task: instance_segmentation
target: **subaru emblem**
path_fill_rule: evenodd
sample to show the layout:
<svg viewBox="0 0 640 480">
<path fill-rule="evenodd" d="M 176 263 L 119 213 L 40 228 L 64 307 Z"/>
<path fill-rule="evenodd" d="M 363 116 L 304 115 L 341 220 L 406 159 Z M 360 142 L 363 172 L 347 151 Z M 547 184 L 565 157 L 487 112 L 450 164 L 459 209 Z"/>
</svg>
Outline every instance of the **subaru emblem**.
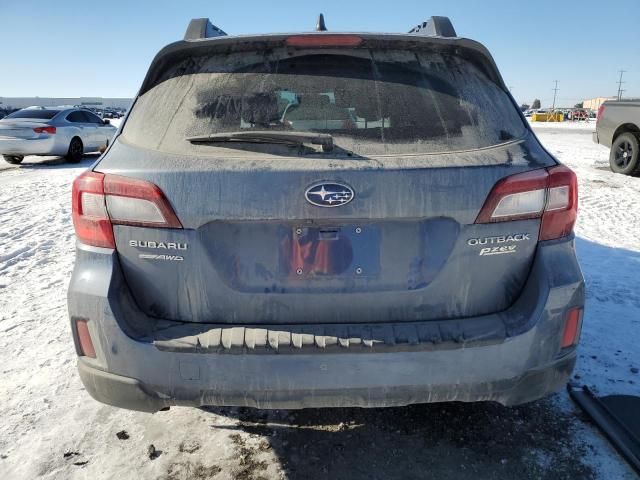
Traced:
<svg viewBox="0 0 640 480">
<path fill-rule="evenodd" d="M 350 202 L 354 196 L 354 192 L 352 188 L 344 184 L 332 182 L 323 182 L 312 185 L 305 191 L 305 197 L 308 202 L 314 205 L 322 207 L 336 207 L 344 205 Z"/>
</svg>

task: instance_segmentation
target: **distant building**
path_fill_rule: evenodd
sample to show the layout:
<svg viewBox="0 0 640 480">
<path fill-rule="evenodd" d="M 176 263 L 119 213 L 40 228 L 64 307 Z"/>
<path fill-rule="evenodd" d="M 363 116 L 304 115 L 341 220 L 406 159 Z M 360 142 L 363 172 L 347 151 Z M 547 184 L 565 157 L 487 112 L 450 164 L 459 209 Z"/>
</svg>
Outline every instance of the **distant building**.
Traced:
<svg viewBox="0 0 640 480">
<path fill-rule="evenodd" d="M 598 97 L 590 99 L 584 100 L 583 101 L 583 109 L 597 110 L 600 106 L 603 103 L 608 100 L 616 100 L 616 97 Z"/>
<path fill-rule="evenodd" d="M 38 97 L 0 97 L 0 108 L 22 108 L 30 106 L 41 106 L 46 107 L 66 105 L 83 105 L 100 108 L 109 107 L 128 109 L 131 106 L 132 98 L 113 98 L 91 97 L 60 98 Z"/>
</svg>

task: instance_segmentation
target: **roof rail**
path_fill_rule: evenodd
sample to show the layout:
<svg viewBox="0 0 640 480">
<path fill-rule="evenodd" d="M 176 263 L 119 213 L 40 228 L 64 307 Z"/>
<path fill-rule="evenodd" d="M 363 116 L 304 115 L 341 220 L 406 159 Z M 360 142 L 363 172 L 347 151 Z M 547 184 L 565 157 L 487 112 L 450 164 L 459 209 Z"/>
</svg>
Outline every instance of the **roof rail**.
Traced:
<svg viewBox="0 0 640 480">
<path fill-rule="evenodd" d="M 455 30 L 449 18 L 442 16 L 432 16 L 426 21 L 414 27 L 407 33 L 417 34 L 427 36 L 454 37 L 457 37 Z"/>
<path fill-rule="evenodd" d="M 185 33 L 184 40 L 197 40 L 228 35 L 223 30 L 212 24 L 208 18 L 199 18 L 197 19 L 192 19 L 189 24 Z"/>
</svg>

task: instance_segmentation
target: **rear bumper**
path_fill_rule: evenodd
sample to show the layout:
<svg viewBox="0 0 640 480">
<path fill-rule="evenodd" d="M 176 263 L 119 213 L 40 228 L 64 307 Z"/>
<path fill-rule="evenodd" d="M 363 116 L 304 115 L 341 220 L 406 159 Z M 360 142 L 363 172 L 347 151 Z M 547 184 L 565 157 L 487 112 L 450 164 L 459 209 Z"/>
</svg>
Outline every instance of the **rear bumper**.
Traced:
<svg viewBox="0 0 640 480">
<path fill-rule="evenodd" d="M 162 322 L 148 318 L 135 307 L 121 274 L 116 255 L 110 250 L 78 245 L 76 264 L 69 289 L 69 311 L 72 318 L 86 318 L 98 358 L 79 357 L 79 372 L 88 392 L 99 401 L 124 408 L 152 412 L 171 405 L 199 406 L 206 405 L 248 406 L 261 408 L 360 407 L 400 406 L 415 403 L 453 401 L 494 401 L 507 405 L 524 403 L 544 396 L 560 388 L 569 378 L 575 362 L 575 351 L 561 353 L 560 345 L 567 309 L 584 306 L 584 283 L 575 255 L 572 238 L 540 244 L 528 281 L 517 302 L 502 313 L 460 320 L 392 325 L 392 336 L 380 335 L 372 347 L 353 340 L 354 330 L 337 328 L 337 334 L 311 335 L 314 341 L 295 345 L 294 336 L 300 334 L 301 326 L 274 326 L 281 338 L 289 339 L 286 349 L 273 347 L 271 330 L 267 330 L 268 345 L 257 349 L 255 340 L 248 341 L 248 328 L 222 328 L 221 342 L 203 342 L 214 333 L 188 334 L 191 330 L 178 326 L 183 335 L 173 335 L 167 342 L 167 324 L 160 330 Z M 338 338 L 329 348 L 326 338 Z M 426 334 L 435 327 L 436 335 Z"/>
<path fill-rule="evenodd" d="M 50 136 L 46 138 L 26 139 L 0 138 L 0 154 L 9 155 L 19 155 L 23 156 L 28 155 L 57 155 L 62 153 L 58 147 L 54 136 Z"/>
<path fill-rule="evenodd" d="M 447 379 L 435 374 L 438 370 L 433 364 L 433 355 L 424 351 L 416 355 L 404 352 L 392 354 L 393 358 L 386 359 L 382 356 L 339 355 L 329 359 L 321 355 L 314 358 L 296 359 L 295 364 L 289 359 L 262 359 L 257 356 L 251 359 L 230 358 L 231 362 L 221 362 L 217 358 L 215 368 L 225 371 L 220 377 L 239 376 L 243 382 L 224 382 L 224 378 L 220 378 L 221 383 L 213 384 L 196 379 L 182 379 L 180 387 L 167 388 L 149 386 L 136 379 L 110 373 L 94 368 L 81 358 L 77 361 L 80 377 L 90 395 L 100 402 L 118 407 L 152 413 L 169 406 L 188 406 L 221 405 L 287 409 L 337 407 L 386 407 L 446 401 L 497 401 L 505 405 L 515 405 L 535 400 L 564 386 L 574 367 L 576 359 L 575 352 L 544 366 L 535 368 L 511 378 L 480 381 L 476 378 L 456 378 L 450 364 L 439 372 L 447 372 Z M 461 367 L 473 367 L 464 360 Z M 478 369 L 470 368 L 466 376 Z"/>
</svg>

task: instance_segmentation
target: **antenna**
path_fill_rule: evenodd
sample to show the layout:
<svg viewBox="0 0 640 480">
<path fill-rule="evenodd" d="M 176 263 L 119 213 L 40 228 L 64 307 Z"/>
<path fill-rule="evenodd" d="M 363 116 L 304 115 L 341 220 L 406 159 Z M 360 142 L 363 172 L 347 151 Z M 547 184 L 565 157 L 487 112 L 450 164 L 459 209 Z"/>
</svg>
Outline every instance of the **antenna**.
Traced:
<svg viewBox="0 0 640 480">
<path fill-rule="evenodd" d="M 627 82 L 622 82 L 623 75 L 626 71 L 621 69 L 621 70 L 617 71 L 621 74 L 620 75 L 618 83 L 618 87 L 617 100 L 621 100 L 622 98 L 622 93 L 626 90 L 622 89 L 622 85 Z"/>
<path fill-rule="evenodd" d="M 316 31 L 327 31 L 326 25 L 325 24 L 324 17 L 322 13 L 320 13 L 318 19 L 316 27 Z"/>
<path fill-rule="evenodd" d="M 558 90 L 559 90 L 558 85 L 558 80 L 554 80 L 555 84 L 555 86 L 553 90 L 554 92 L 554 96 L 553 100 L 552 111 L 556 110 L 555 109 L 555 106 L 557 94 Z"/>
</svg>

